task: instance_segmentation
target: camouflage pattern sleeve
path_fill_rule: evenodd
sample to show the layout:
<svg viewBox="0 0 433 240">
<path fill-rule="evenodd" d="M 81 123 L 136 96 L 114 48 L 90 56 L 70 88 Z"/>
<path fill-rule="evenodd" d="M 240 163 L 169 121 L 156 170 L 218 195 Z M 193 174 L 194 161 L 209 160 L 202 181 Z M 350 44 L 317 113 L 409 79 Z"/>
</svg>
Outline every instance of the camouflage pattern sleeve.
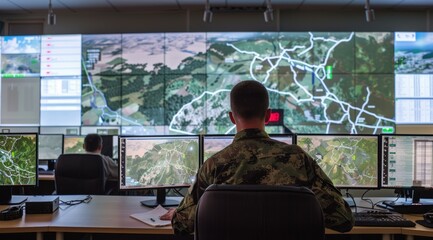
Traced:
<svg viewBox="0 0 433 240">
<path fill-rule="evenodd" d="M 332 182 L 316 162 L 305 154 L 305 156 L 310 162 L 310 164 L 306 164 L 308 173 L 311 183 L 311 189 L 315 194 L 321 205 L 324 214 L 325 222 L 325 227 L 341 232 L 346 232 L 351 230 L 354 224 L 354 220 L 351 209 L 348 205 L 344 200 L 339 190 L 334 186 Z"/>
<path fill-rule="evenodd" d="M 172 220 L 172 225 L 175 235 L 181 235 L 192 234 L 194 231 L 194 224 L 196 208 L 197 203 L 195 199 L 196 194 L 197 182 L 189 188 L 187 194 L 181 202 L 174 214 Z"/>
<path fill-rule="evenodd" d="M 208 185 L 205 180 L 206 176 L 213 176 L 207 173 L 209 171 L 209 166 L 212 161 L 208 160 L 199 170 L 196 178 L 196 182 L 188 189 L 188 192 L 176 210 L 172 220 L 172 226 L 175 234 L 178 235 L 192 234 L 194 231 L 194 225 L 196 209 L 197 204 L 199 199 L 204 192 Z"/>
</svg>

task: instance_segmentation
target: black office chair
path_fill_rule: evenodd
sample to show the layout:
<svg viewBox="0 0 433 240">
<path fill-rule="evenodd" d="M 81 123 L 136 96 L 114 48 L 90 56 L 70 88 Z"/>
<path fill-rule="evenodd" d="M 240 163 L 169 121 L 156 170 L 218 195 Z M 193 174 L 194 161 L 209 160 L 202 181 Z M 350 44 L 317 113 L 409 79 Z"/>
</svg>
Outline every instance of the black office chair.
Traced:
<svg viewBox="0 0 433 240">
<path fill-rule="evenodd" d="M 289 240 L 305 240 L 309 239 L 316 240 L 324 239 L 324 234 L 325 230 L 322 209 L 313 192 L 304 187 L 282 186 L 250 185 L 211 185 L 206 190 L 200 199 L 197 207 L 195 223 L 195 240 L 259 240 L 269 239 L 276 240 L 280 239 Z"/>
<path fill-rule="evenodd" d="M 70 195 L 73 194 L 87 194 L 102 195 L 110 193 L 105 188 L 107 177 L 105 174 L 103 166 L 103 160 L 101 156 L 96 154 L 61 154 L 56 161 L 55 174 L 55 180 L 56 194 Z"/>
</svg>

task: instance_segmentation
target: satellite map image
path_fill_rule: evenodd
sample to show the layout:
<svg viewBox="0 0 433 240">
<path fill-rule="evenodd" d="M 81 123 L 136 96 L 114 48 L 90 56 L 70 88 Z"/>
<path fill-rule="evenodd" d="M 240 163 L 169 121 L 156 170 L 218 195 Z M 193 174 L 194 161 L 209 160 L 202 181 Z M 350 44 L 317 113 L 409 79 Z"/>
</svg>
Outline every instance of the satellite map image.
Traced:
<svg viewBox="0 0 433 240">
<path fill-rule="evenodd" d="M 37 151 L 35 142 L 37 137 L 34 135 L 25 136 L 1 135 L 0 138 L 0 185 L 35 185 L 37 180 L 36 170 L 37 164 L 37 158 L 36 153 Z"/>
<path fill-rule="evenodd" d="M 314 158 L 319 165 L 336 186 L 343 187 L 372 187 L 377 186 L 378 178 L 378 171 L 377 167 L 378 155 L 378 145 L 376 137 L 368 137 L 332 136 L 317 136 L 311 137 L 307 135 L 304 136 L 298 136 L 297 144 Z"/>
<path fill-rule="evenodd" d="M 229 106 L 228 92 L 239 81 L 253 79 L 262 82 L 269 91 L 271 108 L 284 110 L 284 125 L 296 133 L 393 133 L 395 128 L 394 107 L 394 37 L 392 32 L 357 33 L 351 32 L 338 32 L 260 33 L 256 32 L 226 33 L 160 33 L 136 34 L 83 35 L 82 125 L 119 125 L 143 128 L 142 134 L 227 134 L 236 132 L 228 117 Z"/>
<path fill-rule="evenodd" d="M 133 187 L 135 186 L 140 187 L 171 186 L 182 184 L 183 185 L 188 185 L 192 184 L 199 166 L 198 141 L 182 139 L 162 139 L 158 140 L 147 141 L 133 140 L 128 140 L 125 148 L 128 150 L 125 154 L 126 162 L 125 167 L 126 171 L 125 175 L 126 181 L 125 185 Z"/>
</svg>

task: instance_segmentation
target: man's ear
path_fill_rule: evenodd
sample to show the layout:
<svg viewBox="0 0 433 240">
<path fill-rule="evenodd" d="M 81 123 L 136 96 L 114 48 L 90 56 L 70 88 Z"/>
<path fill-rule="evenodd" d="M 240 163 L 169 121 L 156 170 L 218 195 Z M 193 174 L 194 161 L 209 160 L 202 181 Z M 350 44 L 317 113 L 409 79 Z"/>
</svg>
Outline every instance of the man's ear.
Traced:
<svg viewBox="0 0 433 240">
<path fill-rule="evenodd" d="M 236 125 L 236 122 L 232 112 L 229 112 L 229 116 L 232 123 Z"/>
<path fill-rule="evenodd" d="M 264 118 L 266 124 L 267 122 L 268 124 L 271 114 L 271 109 L 267 109 L 265 115 L 265 120 Z"/>
</svg>

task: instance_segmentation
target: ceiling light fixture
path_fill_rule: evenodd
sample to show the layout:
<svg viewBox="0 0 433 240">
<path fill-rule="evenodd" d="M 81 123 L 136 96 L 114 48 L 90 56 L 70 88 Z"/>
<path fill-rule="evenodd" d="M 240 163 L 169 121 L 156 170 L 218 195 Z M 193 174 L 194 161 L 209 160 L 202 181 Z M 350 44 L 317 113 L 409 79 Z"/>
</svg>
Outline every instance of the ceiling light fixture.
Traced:
<svg viewBox="0 0 433 240">
<path fill-rule="evenodd" d="M 264 20 L 267 24 L 267 22 L 272 22 L 274 20 L 273 11 L 271 4 L 271 0 L 268 0 L 266 1 L 267 5 L 266 10 L 264 12 Z"/>
<path fill-rule="evenodd" d="M 48 11 L 48 16 L 47 21 L 48 25 L 55 25 L 56 23 L 56 14 L 54 12 L 52 7 L 51 0 L 49 0 Z"/>
<path fill-rule="evenodd" d="M 211 10 L 209 0 L 206 0 L 205 10 L 204 13 L 203 18 L 203 22 L 207 23 L 211 23 L 212 22 L 213 12 Z"/>
<path fill-rule="evenodd" d="M 365 13 L 366 21 L 369 22 L 370 22 L 375 20 L 375 16 L 374 9 L 371 9 L 370 6 L 370 1 L 368 0 L 366 0 L 365 5 Z"/>
</svg>

